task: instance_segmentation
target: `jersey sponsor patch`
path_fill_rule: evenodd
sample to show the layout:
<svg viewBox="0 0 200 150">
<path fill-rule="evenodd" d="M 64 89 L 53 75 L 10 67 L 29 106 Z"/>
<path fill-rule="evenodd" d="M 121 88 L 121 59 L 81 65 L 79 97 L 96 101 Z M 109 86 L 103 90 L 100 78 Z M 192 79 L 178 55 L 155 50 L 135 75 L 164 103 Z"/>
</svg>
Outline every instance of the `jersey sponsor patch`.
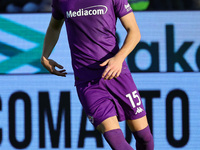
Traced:
<svg viewBox="0 0 200 150">
<path fill-rule="evenodd" d="M 124 5 L 124 6 L 128 13 L 131 9 L 132 11 L 132 9 L 129 3 L 127 4 Z"/>
<path fill-rule="evenodd" d="M 89 16 L 102 15 L 106 14 L 108 10 L 107 6 L 103 5 L 93 5 L 95 6 L 85 7 L 87 8 L 82 8 L 77 11 L 71 11 L 73 10 L 67 11 L 66 12 L 66 16 L 67 18 L 71 18 L 83 16 Z"/>
<path fill-rule="evenodd" d="M 136 111 L 135 115 L 140 113 L 144 111 L 141 107 L 137 107 L 137 111 Z"/>
</svg>

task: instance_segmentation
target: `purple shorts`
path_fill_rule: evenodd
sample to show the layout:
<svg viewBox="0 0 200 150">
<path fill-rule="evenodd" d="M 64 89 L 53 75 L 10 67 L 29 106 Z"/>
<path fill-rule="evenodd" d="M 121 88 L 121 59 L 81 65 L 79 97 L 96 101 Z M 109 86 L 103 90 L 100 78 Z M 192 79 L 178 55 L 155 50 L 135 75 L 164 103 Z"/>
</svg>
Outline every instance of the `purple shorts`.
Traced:
<svg viewBox="0 0 200 150">
<path fill-rule="evenodd" d="M 142 103 L 141 98 L 137 89 L 130 73 L 125 73 L 127 74 L 122 74 L 117 78 L 116 78 L 109 80 L 105 80 L 102 78 L 98 80 L 93 81 L 81 84 L 76 86 L 77 88 L 77 92 L 81 103 L 88 117 L 92 124 L 96 127 L 103 121 L 108 118 L 113 116 L 117 116 L 118 120 L 121 121 L 128 120 L 132 120 L 140 118 L 146 115 L 146 113 Z"/>
</svg>

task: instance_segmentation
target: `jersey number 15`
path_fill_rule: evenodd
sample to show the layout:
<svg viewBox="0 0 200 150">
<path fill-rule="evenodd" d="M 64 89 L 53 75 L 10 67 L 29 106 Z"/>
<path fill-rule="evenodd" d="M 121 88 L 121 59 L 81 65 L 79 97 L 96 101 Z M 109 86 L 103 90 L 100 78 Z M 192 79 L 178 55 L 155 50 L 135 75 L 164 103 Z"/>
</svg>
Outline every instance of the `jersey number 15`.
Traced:
<svg viewBox="0 0 200 150">
<path fill-rule="evenodd" d="M 131 103 L 133 108 L 137 107 L 136 106 L 137 104 L 137 106 L 141 105 L 141 100 L 137 92 L 137 90 L 136 90 L 132 92 L 132 96 L 131 93 L 127 94 L 126 97 L 128 97 Z M 138 101 L 136 104 L 135 106 L 135 101 L 134 103 L 133 99 L 137 99 Z"/>
</svg>

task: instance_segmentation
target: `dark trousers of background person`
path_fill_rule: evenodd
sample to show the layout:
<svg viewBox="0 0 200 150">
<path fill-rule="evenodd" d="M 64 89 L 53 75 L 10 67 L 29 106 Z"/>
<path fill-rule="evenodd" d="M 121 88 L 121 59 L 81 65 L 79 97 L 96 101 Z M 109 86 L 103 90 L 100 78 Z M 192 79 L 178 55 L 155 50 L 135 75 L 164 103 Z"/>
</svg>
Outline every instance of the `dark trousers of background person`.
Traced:
<svg viewBox="0 0 200 150">
<path fill-rule="evenodd" d="M 188 10 L 193 9 L 193 1 L 191 0 L 150 0 L 149 10 Z"/>
</svg>

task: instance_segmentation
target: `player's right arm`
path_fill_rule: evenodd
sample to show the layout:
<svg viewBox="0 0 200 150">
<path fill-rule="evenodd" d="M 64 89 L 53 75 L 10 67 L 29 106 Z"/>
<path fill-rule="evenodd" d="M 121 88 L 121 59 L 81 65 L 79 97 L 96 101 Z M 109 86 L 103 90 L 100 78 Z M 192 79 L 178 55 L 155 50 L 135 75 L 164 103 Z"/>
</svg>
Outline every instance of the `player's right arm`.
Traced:
<svg viewBox="0 0 200 150">
<path fill-rule="evenodd" d="M 59 64 L 53 60 L 52 59 L 48 59 L 59 38 L 60 33 L 62 26 L 64 22 L 64 20 L 63 19 L 59 20 L 57 20 L 52 16 L 46 33 L 43 46 L 43 50 L 41 58 L 41 62 L 44 67 L 51 73 L 60 76 L 66 76 L 67 73 L 65 72 L 64 67 Z M 62 70 L 57 71 L 55 67 L 57 67 Z"/>
</svg>

